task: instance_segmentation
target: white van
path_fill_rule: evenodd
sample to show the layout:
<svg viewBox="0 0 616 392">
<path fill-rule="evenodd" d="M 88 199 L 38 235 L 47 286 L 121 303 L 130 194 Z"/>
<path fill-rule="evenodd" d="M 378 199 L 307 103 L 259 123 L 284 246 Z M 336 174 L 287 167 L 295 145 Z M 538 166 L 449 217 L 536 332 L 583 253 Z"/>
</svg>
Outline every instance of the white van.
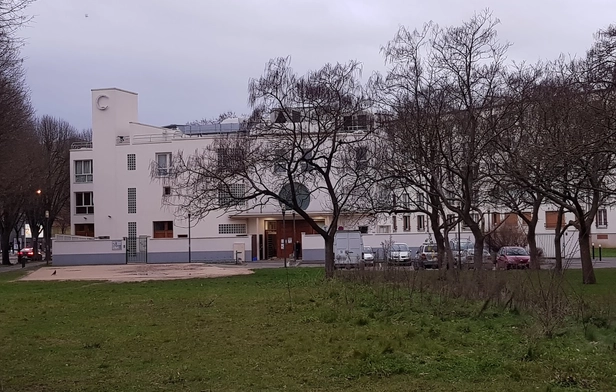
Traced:
<svg viewBox="0 0 616 392">
<path fill-rule="evenodd" d="M 360 231 L 346 230 L 340 230 L 336 232 L 334 242 L 334 265 L 336 268 L 357 266 L 362 262 L 363 242 Z"/>
</svg>

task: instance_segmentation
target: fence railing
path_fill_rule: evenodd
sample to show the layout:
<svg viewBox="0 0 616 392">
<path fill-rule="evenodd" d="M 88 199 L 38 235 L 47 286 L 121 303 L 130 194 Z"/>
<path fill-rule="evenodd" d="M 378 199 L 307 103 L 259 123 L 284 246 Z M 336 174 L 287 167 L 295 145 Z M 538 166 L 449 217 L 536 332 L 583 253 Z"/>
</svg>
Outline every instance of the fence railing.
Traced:
<svg viewBox="0 0 616 392">
<path fill-rule="evenodd" d="M 72 143 L 70 148 L 71 150 L 88 149 L 92 149 L 92 142 L 90 141 L 88 142 L 74 142 Z"/>
<path fill-rule="evenodd" d="M 53 237 L 55 241 L 91 241 L 96 239 L 93 237 L 79 236 L 73 235 L 57 234 Z"/>
</svg>

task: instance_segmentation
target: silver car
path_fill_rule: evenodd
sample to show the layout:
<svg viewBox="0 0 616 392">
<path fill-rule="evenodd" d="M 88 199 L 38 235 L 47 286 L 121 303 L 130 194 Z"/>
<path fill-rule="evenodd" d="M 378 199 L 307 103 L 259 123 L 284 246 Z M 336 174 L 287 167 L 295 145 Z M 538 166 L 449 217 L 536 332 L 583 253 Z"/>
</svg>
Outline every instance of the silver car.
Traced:
<svg viewBox="0 0 616 392">
<path fill-rule="evenodd" d="M 366 264 L 373 264 L 375 258 L 373 249 L 369 246 L 363 246 L 362 258 Z"/>
<path fill-rule="evenodd" d="M 388 258 L 389 263 L 390 262 L 403 263 L 407 263 L 411 261 L 411 252 L 407 244 L 403 243 L 394 243 L 391 247 Z"/>
</svg>

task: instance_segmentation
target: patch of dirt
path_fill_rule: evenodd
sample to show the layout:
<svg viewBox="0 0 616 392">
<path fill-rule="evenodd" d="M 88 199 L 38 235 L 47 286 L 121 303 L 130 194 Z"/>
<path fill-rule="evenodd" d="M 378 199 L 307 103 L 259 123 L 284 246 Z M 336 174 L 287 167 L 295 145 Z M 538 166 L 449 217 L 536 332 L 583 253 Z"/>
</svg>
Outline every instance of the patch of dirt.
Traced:
<svg viewBox="0 0 616 392">
<path fill-rule="evenodd" d="M 47 267 L 39 268 L 20 279 L 27 281 L 55 281 L 78 280 L 90 280 L 120 282 L 132 282 L 156 280 L 190 279 L 195 278 L 209 278 L 252 274 L 253 270 L 239 266 L 219 266 L 197 263 L 191 264 L 142 264 L 75 266 Z"/>
</svg>

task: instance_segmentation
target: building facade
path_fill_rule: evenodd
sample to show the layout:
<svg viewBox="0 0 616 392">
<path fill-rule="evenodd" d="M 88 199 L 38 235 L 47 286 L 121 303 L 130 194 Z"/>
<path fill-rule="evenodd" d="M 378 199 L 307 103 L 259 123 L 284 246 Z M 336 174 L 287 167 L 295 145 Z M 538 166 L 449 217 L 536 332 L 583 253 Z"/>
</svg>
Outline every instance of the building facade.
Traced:
<svg viewBox="0 0 616 392">
<path fill-rule="evenodd" d="M 192 260 L 212 261 L 236 258 L 239 251 L 243 260 L 259 260 L 289 256 L 294 253 L 295 243 L 311 238 L 310 243 L 315 243 L 315 233 L 309 224 L 288 211 L 284 218 L 280 206 L 274 203 L 236 213 L 211 214 L 198 221 L 191 221 L 163 202 L 172 193 L 165 179 L 169 172 L 172 157 L 180 151 L 188 153 L 204 148 L 222 133 L 240 132 L 242 126 L 238 121 L 208 126 L 182 126 L 171 128 L 152 126 L 140 123 L 138 117 L 138 94 L 120 89 L 92 89 L 92 141 L 75 143 L 71 150 L 71 235 L 80 238 L 92 238 L 100 242 L 89 247 L 100 249 L 93 253 L 88 253 L 86 245 L 80 245 L 79 258 L 71 256 L 70 246 L 58 237 L 54 246 L 54 264 L 84 263 L 88 258 L 93 263 L 126 262 L 127 254 L 137 250 L 139 246 L 136 237 L 148 238 L 149 262 L 185 261 L 190 238 L 195 246 Z M 426 215 L 415 213 L 398 213 L 365 220 L 343 217 L 339 223 L 344 229 L 358 229 L 364 233 L 366 244 L 377 246 L 388 238 L 416 247 L 427 238 L 431 230 Z M 594 227 L 593 241 L 605 247 L 616 246 L 616 230 L 611 231 L 609 223 L 616 215 L 610 207 L 600 208 Z M 545 205 L 539 216 L 538 236 L 552 236 L 556 225 L 556 208 Z M 491 212 L 482 218 L 487 229 L 501 223 L 520 225 L 520 220 L 516 216 L 501 212 Z M 330 225 L 331 213 L 318 201 L 310 204 L 306 211 L 324 226 Z M 471 236 L 469 229 L 462 225 L 457 230 L 463 238 Z M 312 258 L 319 258 L 323 250 L 303 248 L 306 254 L 316 250 Z"/>
</svg>

